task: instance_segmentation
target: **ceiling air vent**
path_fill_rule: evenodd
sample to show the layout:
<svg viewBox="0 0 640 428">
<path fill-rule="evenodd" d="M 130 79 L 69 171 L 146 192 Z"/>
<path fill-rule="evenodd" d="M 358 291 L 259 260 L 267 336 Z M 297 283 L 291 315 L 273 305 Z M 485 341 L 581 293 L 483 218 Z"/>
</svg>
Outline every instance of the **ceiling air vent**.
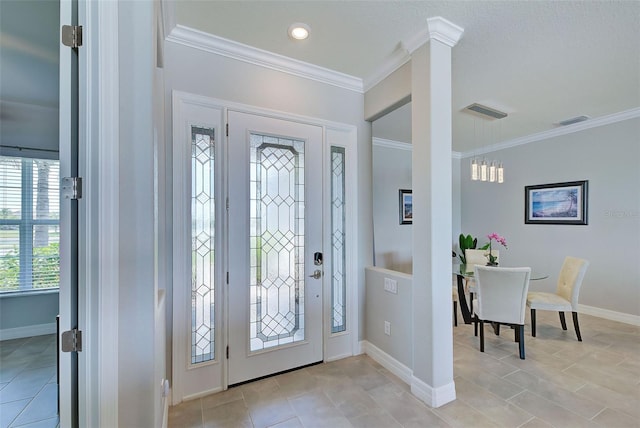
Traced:
<svg viewBox="0 0 640 428">
<path fill-rule="evenodd" d="M 566 126 L 585 121 L 589 119 L 590 119 L 590 117 L 585 115 L 575 117 L 571 118 L 558 122 L 558 125 L 562 126 Z"/>
<path fill-rule="evenodd" d="M 501 119 L 507 116 L 507 113 L 505 113 L 487 106 L 476 103 L 473 103 L 465 108 L 465 110 L 469 110 L 476 113 L 496 119 Z"/>
</svg>

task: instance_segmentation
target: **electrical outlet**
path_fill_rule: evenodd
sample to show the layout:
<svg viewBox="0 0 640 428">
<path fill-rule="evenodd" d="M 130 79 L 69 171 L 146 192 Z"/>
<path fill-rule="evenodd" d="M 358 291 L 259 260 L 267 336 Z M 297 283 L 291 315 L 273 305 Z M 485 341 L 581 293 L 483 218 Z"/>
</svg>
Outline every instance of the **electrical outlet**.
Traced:
<svg viewBox="0 0 640 428">
<path fill-rule="evenodd" d="M 384 281 L 384 290 L 391 293 L 396 294 L 397 294 L 397 281 L 389 278 L 385 278 Z"/>
<path fill-rule="evenodd" d="M 390 323 L 389 321 L 385 321 L 384 324 L 384 330 L 385 334 L 390 336 L 391 332 L 390 331 Z"/>
</svg>

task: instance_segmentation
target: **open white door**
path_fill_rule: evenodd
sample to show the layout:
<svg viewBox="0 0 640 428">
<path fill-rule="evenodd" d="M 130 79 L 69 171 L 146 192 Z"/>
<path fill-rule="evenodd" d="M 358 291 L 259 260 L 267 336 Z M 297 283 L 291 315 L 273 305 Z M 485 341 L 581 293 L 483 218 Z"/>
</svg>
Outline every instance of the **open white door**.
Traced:
<svg viewBox="0 0 640 428">
<path fill-rule="evenodd" d="M 76 351 L 67 351 L 72 345 L 73 332 L 78 328 L 78 200 L 74 198 L 72 184 L 69 178 L 78 176 L 78 49 L 66 46 L 60 42 L 59 144 L 61 188 L 60 197 L 60 262 L 59 307 L 59 371 L 60 427 L 75 427 L 79 426 L 78 397 L 78 355 Z M 77 25 L 77 0 L 61 0 L 60 5 L 60 26 Z"/>
</svg>

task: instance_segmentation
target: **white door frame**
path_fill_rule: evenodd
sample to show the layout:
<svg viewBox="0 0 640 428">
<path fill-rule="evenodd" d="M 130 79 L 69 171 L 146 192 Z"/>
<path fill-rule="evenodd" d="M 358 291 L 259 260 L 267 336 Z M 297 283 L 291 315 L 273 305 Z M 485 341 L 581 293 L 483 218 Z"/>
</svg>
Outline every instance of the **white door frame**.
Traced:
<svg viewBox="0 0 640 428">
<path fill-rule="evenodd" d="M 78 354 L 79 366 L 79 426 L 118 426 L 118 286 L 119 264 L 118 260 L 119 200 L 119 109 L 118 2 L 96 2 L 89 0 L 78 0 L 78 22 L 85 32 L 79 60 L 79 136 L 81 143 L 79 159 L 80 174 L 83 178 L 84 192 L 80 208 L 79 225 L 80 265 L 79 280 L 81 284 L 78 300 L 79 327 L 83 332 L 83 350 Z M 100 264 L 94 263 L 99 258 Z M 61 418 L 61 426 L 65 426 Z"/>
<path fill-rule="evenodd" d="M 346 226 L 347 232 L 346 245 L 347 287 L 347 331 L 335 334 L 331 333 L 330 315 L 331 303 L 331 290 L 326 280 L 323 285 L 323 361 L 331 361 L 360 353 L 359 335 L 359 303 L 358 288 L 359 274 L 357 268 L 358 240 L 357 223 L 357 187 L 357 128 L 352 125 L 340 123 L 236 103 L 174 90 L 172 94 L 172 106 L 184 102 L 211 108 L 223 108 L 225 118 L 227 110 L 232 110 L 250 114 L 319 126 L 323 128 L 323 153 L 325 168 L 329 164 L 330 146 L 344 147 L 346 151 Z M 184 353 L 184 349 L 177 349 L 177 343 L 184 341 L 174 340 L 173 353 L 174 366 L 172 371 L 174 384 L 181 384 L 182 380 L 175 377 L 179 375 L 175 367 L 177 354 Z M 181 391 L 172 391 L 172 404 L 177 404 L 188 398 L 196 398 L 197 395 L 188 397 L 181 396 Z M 325 253 L 328 253 L 330 232 L 328 225 L 325 225 L 323 235 Z M 226 325 L 228 306 L 227 291 L 225 287 L 222 311 Z M 227 389 L 227 365 L 225 359 L 220 366 L 223 371 L 223 389 Z M 328 173 L 323 171 L 324 189 L 328 189 Z M 222 346 L 226 347 L 228 343 L 227 332 L 225 328 Z M 183 117 L 179 111 L 167 112 L 170 115 Z M 327 206 L 328 195 L 324 193 L 322 205 Z M 179 220 L 174 217 L 174 229 Z M 174 307 L 174 319 L 178 309 Z M 329 273 L 325 272 L 325 278 L 330 277 Z M 177 332 L 174 327 L 174 339 Z M 173 140 L 172 146 L 177 143 Z"/>
</svg>

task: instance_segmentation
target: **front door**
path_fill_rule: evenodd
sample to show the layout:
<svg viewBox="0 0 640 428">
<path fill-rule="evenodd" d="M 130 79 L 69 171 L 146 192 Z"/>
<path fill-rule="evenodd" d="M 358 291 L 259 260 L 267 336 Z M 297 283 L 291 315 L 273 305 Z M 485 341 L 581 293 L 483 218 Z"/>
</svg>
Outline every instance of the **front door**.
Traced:
<svg viewBox="0 0 640 428">
<path fill-rule="evenodd" d="M 233 111 L 229 111 L 228 164 L 228 346 L 228 385 L 234 384 L 320 361 L 323 357 L 322 334 L 322 154 L 323 135 L 321 127 Z"/>
</svg>

